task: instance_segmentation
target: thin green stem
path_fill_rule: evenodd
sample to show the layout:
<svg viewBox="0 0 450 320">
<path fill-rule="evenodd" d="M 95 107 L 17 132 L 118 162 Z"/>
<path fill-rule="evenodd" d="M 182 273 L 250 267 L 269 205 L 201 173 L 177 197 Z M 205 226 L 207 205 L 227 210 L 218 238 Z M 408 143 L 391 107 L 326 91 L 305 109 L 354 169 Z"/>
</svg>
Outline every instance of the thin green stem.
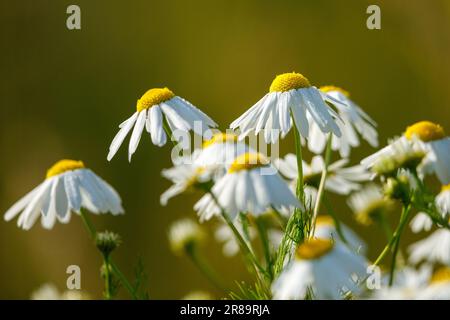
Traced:
<svg viewBox="0 0 450 320">
<path fill-rule="evenodd" d="M 332 140 L 332 134 L 330 133 L 327 140 L 327 144 L 325 153 L 325 157 L 324 166 L 322 172 L 321 180 L 319 186 L 315 205 L 313 213 L 312 222 L 312 226 L 310 234 L 310 236 L 313 236 L 315 232 L 316 222 L 317 217 L 320 209 L 321 201 L 324 193 L 326 178 L 327 180 L 328 168 L 331 159 L 331 155 L 332 149 L 331 150 Z"/>
<path fill-rule="evenodd" d="M 268 237 L 267 230 L 265 223 L 262 218 L 257 218 L 256 220 L 256 224 L 263 250 L 266 263 L 266 269 L 268 270 L 269 278 L 271 281 L 273 278 L 273 267 L 271 254 L 270 249 L 270 245 Z"/>
<path fill-rule="evenodd" d="M 303 170 L 302 153 L 301 138 L 298 129 L 295 124 L 295 122 L 294 121 L 294 126 L 295 148 L 297 160 L 298 174 L 296 190 L 296 195 L 300 202 L 303 202 L 304 198 L 304 183 Z"/>
<path fill-rule="evenodd" d="M 110 263 L 111 268 L 114 273 L 118 278 L 122 284 L 132 297 L 133 299 L 137 300 L 138 298 L 137 294 L 136 294 L 135 290 L 123 273 L 120 270 L 114 261 L 110 258 L 109 265 Z"/>
<path fill-rule="evenodd" d="M 104 272 L 105 284 L 105 288 L 104 295 L 106 300 L 110 300 L 113 298 L 112 287 L 112 278 L 111 269 L 109 261 L 110 260 L 109 256 L 103 255 L 104 263 Z"/>
<path fill-rule="evenodd" d="M 399 223 L 390 240 L 378 257 L 375 261 L 373 265 L 378 265 L 386 256 L 392 248 L 392 246 L 396 244 L 395 243 L 401 234 L 408 220 L 410 212 L 410 205 L 406 205 L 408 206 L 404 206 L 403 210 Z"/>
<path fill-rule="evenodd" d="M 123 285 L 132 297 L 133 299 L 137 299 L 137 296 L 135 291 L 129 282 L 111 258 L 108 259 L 108 264 L 119 279 Z M 97 232 L 93 224 L 88 216 L 84 211 L 85 210 L 81 210 L 80 213 L 81 218 L 84 224 L 86 229 L 90 235 L 91 239 L 95 241 L 97 233 Z"/>
<path fill-rule="evenodd" d="M 221 214 L 225 221 L 232 231 L 242 250 L 244 254 L 251 263 L 255 269 L 257 273 L 260 272 L 266 276 L 268 275 L 267 271 L 260 265 L 257 259 L 240 233 L 236 228 L 234 224 L 228 215 L 225 211 L 220 205 L 218 201 L 216 196 L 211 191 L 207 191 L 220 209 Z"/>
<path fill-rule="evenodd" d="M 398 255 L 400 241 L 403 229 L 406 224 L 407 223 L 411 207 L 409 203 L 408 205 L 404 205 L 403 208 L 401 218 L 401 222 L 399 225 L 400 227 L 398 231 L 395 236 L 394 246 L 393 250 L 392 261 L 390 271 L 389 286 L 392 286 L 394 279 L 396 266 L 397 258 L 397 253 Z"/>
</svg>

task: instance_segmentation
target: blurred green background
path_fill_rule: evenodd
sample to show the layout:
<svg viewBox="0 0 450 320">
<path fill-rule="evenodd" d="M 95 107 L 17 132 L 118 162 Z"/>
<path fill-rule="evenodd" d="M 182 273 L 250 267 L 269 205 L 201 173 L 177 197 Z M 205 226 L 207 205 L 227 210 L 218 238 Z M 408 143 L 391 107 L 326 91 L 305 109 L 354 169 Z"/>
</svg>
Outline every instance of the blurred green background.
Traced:
<svg viewBox="0 0 450 320">
<path fill-rule="evenodd" d="M 117 231 L 122 235 L 125 244 L 115 252 L 115 258 L 126 274 L 131 276 L 138 254 L 142 255 L 148 275 L 148 287 L 151 298 L 179 298 L 193 289 L 204 289 L 220 297 L 188 260 L 173 256 L 166 241 L 169 223 L 181 217 L 195 217 L 191 207 L 199 195 L 177 197 L 165 207 L 159 206 L 159 195 L 170 185 L 160 175 L 162 169 L 170 166 L 170 147 L 156 148 L 145 134 L 131 164 L 127 162 L 126 147 L 122 147 L 111 163 L 106 162 L 107 150 L 119 124 L 133 113 L 136 101 L 148 88 L 166 86 L 201 108 L 225 128 L 265 93 L 276 74 L 294 71 L 304 73 L 315 85 L 336 84 L 349 90 L 354 98 L 379 124 L 380 140 L 383 145 L 389 137 L 401 133 L 408 124 L 423 119 L 437 121 L 450 131 L 450 1 L 317 1 L 236 1 L 45 1 L 20 0 L 0 2 L 1 61 L 0 92 L 0 211 L 4 212 L 19 198 L 43 180 L 47 168 L 61 158 L 80 159 L 117 189 L 123 198 L 126 214 L 118 218 L 107 215 L 93 218 L 99 228 Z M 82 271 L 82 288 L 96 297 L 101 297 L 102 284 L 98 276 L 101 261 L 78 217 L 74 216 L 69 226 L 59 224 L 51 231 L 43 230 L 38 223 L 29 231 L 19 230 L 14 222 L 0 222 L 0 298 L 28 298 L 31 291 L 44 282 L 53 282 L 61 289 L 65 287 L 67 265 L 78 264 Z M 205 249 L 219 271 L 228 279 L 244 280 L 247 276 L 239 258 L 229 260 L 221 257 L 221 247 L 211 240 Z M 369 243 L 372 258 L 385 243 L 383 235 L 376 227 L 362 228 L 355 224 L 343 198 L 336 198 L 335 204 L 341 218 L 356 229 Z M 70 31 L 66 28 L 66 7 L 74 3 L 81 7 L 82 30 Z M 366 9 L 369 4 L 381 5 L 382 30 L 366 29 Z M 352 163 L 373 151 L 366 144 L 352 153 Z M 282 143 L 283 152 L 293 151 L 290 134 Z"/>
</svg>

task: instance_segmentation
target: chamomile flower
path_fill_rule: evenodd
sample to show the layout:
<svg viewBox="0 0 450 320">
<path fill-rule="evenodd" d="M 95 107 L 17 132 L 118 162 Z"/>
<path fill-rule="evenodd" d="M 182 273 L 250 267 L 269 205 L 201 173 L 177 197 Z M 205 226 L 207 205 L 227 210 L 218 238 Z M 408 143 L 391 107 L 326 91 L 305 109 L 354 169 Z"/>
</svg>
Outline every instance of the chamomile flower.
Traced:
<svg viewBox="0 0 450 320">
<path fill-rule="evenodd" d="M 322 86 L 320 90 L 343 104 L 335 104 L 341 120 L 336 121 L 342 134 L 341 137 L 333 137 L 332 144 L 332 150 L 337 150 L 343 158 L 349 157 L 351 148 L 359 147 L 360 143 L 358 133 L 364 139 L 373 147 L 378 147 L 378 134 L 376 130 L 376 123 L 357 105 L 349 98 L 349 93 L 341 88 L 333 86 Z M 315 122 L 310 121 L 308 145 L 308 149 L 317 154 L 321 154 L 324 150 L 327 142 L 328 137 L 319 127 Z"/>
<path fill-rule="evenodd" d="M 240 129 L 242 138 L 252 133 L 256 135 L 263 131 L 266 143 L 277 143 L 280 133 L 282 138 L 289 132 L 294 122 L 300 134 L 305 138 L 308 138 L 309 126 L 308 113 L 318 126 L 322 132 L 330 132 L 338 136 L 342 134 L 335 120 L 339 116 L 325 103 L 339 104 L 341 103 L 311 85 L 308 79 L 301 74 L 292 72 L 279 75 L 273 80 L 268 93 L 253 106 L 237 119 L 229 125 L 233 129 Z"/>
<path fill-rule="evenodd" d="M 412 264 L 416 264 L 424 260 L 430 262 L 437 262 L 445 265 L 450 266 L 450 230 L 441 228 L 434 232 L 428 237 L 413 244 L 408 247 L 409 256 L 409 260 Z"/>
<path fill-rule="evenodd" d="M 442 184 L 450 184 L 450 138 L 445 136 L 445 133 L 442 127 L 429 121 L 421 121 L 408 127 L 402 136 L 392 141 L 385 147 L 374 154 L 362 160 L 361 163 L 381 175 L 385 174 L 389 175 L 395 173 L 397 169 L 403 168 L 410 169 L 417 169 L 422 175 L 433 173 L 438 177 Z"/>
<path fill-rule="evenodd" d="M 360 165 L 349 167 L 344 167 L 348 163 L 348 159 L 342 159 L 329 165 L 327 179 L 325 183 L 325 188 L 329 191 L 339 194 L 345 195 L 361 188 L 360 183 L 362 182 L 369 181 L 371 175 L 364 167 Z M 316 188 L 318 188 L 325 163 L 322 157 L 318 155 L 313 157 L 310 165 L 303 160 L 303 173 L 304 183 L 309 186 Z M 282 159 L 275 159 L 274 164 L 283 176 L 290 180 L 295 184 L 298 176 L 297 161 L 295 154 L 288 154 Z"/>
<path fill-rule="evenodd" d="M 372 299 L 389 300 L 413 300 L 420 299 L 421 294 L 428 284 L 432 273 L 432 269 L 430 265 L 424 265 L 419 269 L 417 270 L 411 267 L 404 267 L 397 271 L 392 287 L 387 285 L 388 281 L 383 281 L 385 282 L 381 288 L 373 291 Z"/>
<path fill-rule="evenodd" d="M 352 194 L 348 199 L 347 203 L 354 213 L 356 220 L 360 223 L 364 225 L 370 225 L 374 221 L 378 221 L 382 215 L 389 211 L 392 206 L 392 201 L 384 197 L 382 192 L 380 188 L 373 184 L 367 186 L 363 189 L 359 191 Z"/>
<path fill-rule="evenodd" d="M 432 275 L 429 286 L 422 291 L 419 296 L 420 299 L 431 300 L 450 300 L 450 267 L 442 267 Z"/>
<path fill-rule="evenodd" d="M 365 242 L 353 231 L 349 227 L 344 224 L 340 224 L 342 235 L 344 239 L 342 239 L 338 232 L 334 221 L 332 217 L 327 215 L 319 215 L 316 220 L 316 228 L 313 237 L 318 238 L 326 239 L 330 239 L 336 242 L 341 241 L 348 245 L 349 248 L 355 252 L 365 254 L 367 250 L 367 246 Z"/>
<path fill-rule="evenodd" d="M 329 239 L 314 238 L 300 244 L 296 250 L 295 257 L 283 270 L 278 278 L 274 282 L 272 286 L 273 298 L 278 300 L 295 299 L 302 299 L 306 297 L 310 287 L 313 296 L 318 299 L 341 299 L 349 291 L 355 294 L 359 292 L 358 285 L 354 280 L 355 277 L 359 279 L 366 275 L 367 262 L 364 258 L 354 253 L 346 247 L 339 243 L 335 243 Z"/>
<path fill-rule="evenodd" d="M 423 212 L 420 212 L 411 220 L 410 225 L 411 230 L 415 233 L 418 233 L 422 231 L 430 231 L 433 225 L 433 222 L 429 215 Z"/>
<path fill-rule="evenodd" d="M 217 166 L 199 166 L 191 164 L 179 164 L 171 168 L 162 170 L 162 174 L 166 179 L 171 180 L 174 184 L 160 196 L 160 203 L 164 206 L 168 204 L 168 200 L 191 189 L 197 189 L 208 186 L 211 182 L 218 169 Z"/>
<path fill-rule="evenodd" d="M 130 131 L 134 128 L 131 135 L 128 152 L 129 162 L 136 150 L 145 127 L 146 131 L 150 134 L 153 144 L 160 146 L 166 145 L 167 137 L 164 127 L 165 122 L 172 133 L 177 129 L 186 132 L 192 130 L 197 134 L 201 136 L 208 133 L 208 127 L 216 127 L 217 125 L 213 120 L 189 102 L 176 95 L 168 88 L 154 88 L 149 90 L 137 101 L 136 112 L 128 119 L 118 126 L 120 129 L 114 138 L 110 146 L 107 158 L 109 162 L 114 156 Z"/>
<path fill-rule="evenodd" d="M 195 165 L 202 166 L 221 165 L 227 167 L 234 161 L 237 156 L 247 152 L 252 151 L 252 149 L 243 142 L 239 141 L 237 135 L 230 133 L 217 133 L 212 136 L 212 138 L 203 142 L 202 149 L 194 153 L 193 162 Z"/>
<path fill-rule="evenodd" d="M 177 254 L 181 254 L 188 250 L 193 246 L 199 245 L 204 241 L 206 237 L 205 233 L 201 227 L 196 222 L 189 218 L 185 218 L 174 222 L 170 227 L 168 235 L 170 245 L 173 252 Z"/>
<path fill-rule="evenodd" d="M 5 220 L 8 221 L 19 215 L 18 222 L 18 226 L 26 230 L 30 229 L 40 216 L 42 225 L 45 229 L 51 229 L 57 220 L 62 223 L 68 223 L 71 217 L 71 211 L 75 212 L 79 214 L 81 209 L 84 208 L 95 214 L 111 212 L 114 215 L 123 213 L 120 196 L 111 186 L 85 166 L 82 161 L 68 160 L 60 160 L 47 171 L 46 179 L 39 185 L 12 206 L 4 215 Z"/>
<path fill-rule="evenodd" d="M 227 173 L 215 183 L 211 191 L 217 199 L 219 205 L 233 218 L 239 213 L 249 213 L 255 215 L 263 214 L 273 207 L 278 208 L 303 207 L 280 176 L 264 156 L 258 153 L 246 153 L 237 157 L 230 166 Z"/>
</svg>

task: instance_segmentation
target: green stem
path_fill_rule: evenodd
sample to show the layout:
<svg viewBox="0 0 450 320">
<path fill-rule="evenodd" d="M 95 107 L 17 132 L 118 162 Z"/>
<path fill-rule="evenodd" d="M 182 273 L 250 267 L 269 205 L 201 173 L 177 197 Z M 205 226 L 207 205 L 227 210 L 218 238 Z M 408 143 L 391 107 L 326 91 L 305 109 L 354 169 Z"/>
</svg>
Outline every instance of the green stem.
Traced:
<svg viewBox="0 0 450 320">
<path fill-rule="evenodd" d="M 193 245 L 186 248 L 186 252 L 192 261 L 204 276 L 217 288 L 222 291 L 226 292 L 230 291 L 222 284 L 222 282 L 217 275 L 217 274 L 209 264 L 200 253 L 198 249 Z"/>
<path fill-rule="evenodd" d="M 104 263 L 104 268 L 105 288 L 105 293 L 104 291 L 105 298 L 106 300 L 110 300 L 113 298 L 112 287 L 112 280 L 111 269 L 109 261 L 109 256 L 103 255 Z"/>
<path fill-rule="evenodd" d="M 108 264 L 119 279 L 128 292 L 129 292 L 133 299 L 137 299 L 137 296 L 135 291 L 129 282 L 122 273 L 112 259 L 113 258 L 109 258 L 108 260 Z M 95 241 L 97 233 L 97 232 L 93 224 L 88 216 L 84 211 L 85 210 L 81 210 L 80 213 L 81 218 L 91 238 L 91 239 Z"/>
<path fill-rule="evenodd" d="M 294 123 L 294 130 L 295 144 L 295 148 L 297 160 L 298 174 L 296 190 L 296 194 L 299 201 L 303 203 L 304 197 L 304 185 L 303 168 L 302 155 L 301 138 L 298 129 L 295 124 L 295 121 Z"/>
<path fill-rule="evenodd" d="M 403 229 L 406 224 L 408 220 L 410 209 L 410 205 L 408 204 L 403 206 L 403 210 L 402 211 L 400 227 L 396 235 L 395 234 L 395 239 L 393 251 L 392 260 L 390 271 L 389 286 L 392 286 L 394 279 L 396 266 L 397 258 L 397 253 L 398 255 L 400 241 Z"/>
<path fill-rule="evenodd" d="M 312 226 L 310 234 L 310 236 L 313 236 L 315 232 L 316 222 L 316 221 L 320 207 L 323 194 L 324 194 L 325 184 L 328 172 L 328 168 L 331 158 L 331 156 L 332 134 L 330 133 L 327 140 L 327 144 L 325 154 L 324 169 L 323 167 L 321 179 L 319 186 L 315 205 L 313 213 L 312 222 Z"/>
<path fill-rule="evenodd" d="M 408 220 L 409 215 L 410 211 L 410 205 L 408 205 L 403 207 L 403 210 L 399 223 L 390 240 L 376 260 L 375 259 L 374 265 L 378 265 L 385 257 L 388 254 L 392 247 L 400 236 Z"/>
<path fill-rule="evenodd" d="M 270 250 L 269 240 L 268 238 L 267 229 L 265 225 L 265 223 L 262 218 L 256 218 L 256 224 L 257 228 L 260 238 L 263 250 L 266 263 L 266 267 L 268 271 L 270 281 L 271 280 L 273 279 L 273 267 L 271 255 Z"/>
<path fill-rule="evenodd" d="M 221 206 L 213 192 L 208 191 L 212 198 L 215 202 L 218 207 L 220 208 L 221 214 L 225 221 L 232 231 L 242 250 L 244 254 L 249 260 L 251 262 L 257 273 L 260 272 L 265 275 L 268 275 L 266 271 L 259 263 L 257 259 L 245 241 L 242 236 L 236 228 L 231 220 L 225 211 Z"/>
</svg>

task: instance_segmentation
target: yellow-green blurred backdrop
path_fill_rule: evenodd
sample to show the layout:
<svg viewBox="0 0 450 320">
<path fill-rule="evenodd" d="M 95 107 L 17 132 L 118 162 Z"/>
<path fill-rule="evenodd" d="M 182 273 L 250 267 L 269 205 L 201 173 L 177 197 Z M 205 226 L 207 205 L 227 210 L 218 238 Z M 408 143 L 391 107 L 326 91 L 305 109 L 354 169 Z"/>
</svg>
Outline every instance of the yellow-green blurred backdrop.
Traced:
<svg viewBox="0 0 450 320">
<path fill-rule="evenodd" d="M 142 255 L 147 270 L 149 294 L 153 298 L 179 298 L 193 289 L 209 290 L 219 297 L 188 260 L 173 256 L 168 247 L 166 234 L 170 222 L 185 216 L 195 217 L 191 207 L 198 195 L 175 198 L 166 208 L 159 205 L 159 196 L 170 184 L 159 176 L 162 169 L 170 166 L 170 147 L 154 147 L 145 135 L 130 165 L 127 160 L 124 146 L 110 164 L 106 160 L 108 147 L 120 123 L 133 113 L 137 98 L 151 87 L 168 86 L 177 94 L 188 99 L 215 119 L 223 129 L 264 94 L 275 74 L 294 71 L 304 73 L 315 85 L 336 84 L 348 89 L 354 99 L 379 123 L 380 141 L 399 133 L 411 122 L 424 119 L 437 121 L 450 131 L 450 1 L 400 1 L 299 1 L 230 0 L 224 1 L 97 1 L 3 0 L 0 5 L 1 65 L 0 84 L 0 212 L 6 211 L 11 204 L 43 180 L 47 168 L 61 158 L 81 159 L 116 188 L 123 198 L 126 214 L 120 218 L 107 215 L 93 218 L 98 227 L 118 231 L 122 236 L 125 244 L 115 253 L 116 261 L 130 277 L 138 255 Z M 14 222 L 0 222 L 0 298 L 28 298 L 31 291 L 44 282 L 53 282 L 61 289 L 65 287 L 67 265 L 78 264 L 82 271 L 82 288 L 96 297 L 101 297 L 102 285 L 98 275 L 101 262 L 78 217 L 74 216 L 69 225 L 59 225 L 47 232 L 37 223 L 31 231 L 20 231 Z M 219 271 L 229 279 L 243 280 L 247 277 L 239 259 L 228 260 L 221 257 L 220 247 L 211 241 L 205 249 Z M 335 206 L 343 220 L 355 228 L 370 244 L 372 258 L 384 244 L 382 233 L 375 228 L 361 228 L 354 223 L 344 199 L 336 197 Z M 66 28 L 66 7 L 71 4 L 80 5 L 82 30 L 70 31 Z M 366 9 L 369 4 L 378 4 L 381 8 L 382 30 L 366 29 Z M 352 161 L 356 163 L 372 149 L 365 145 L 352 153 Z M 290 135 L 282 144 L 283 152 L 293 151 Z"/>
</svg>

